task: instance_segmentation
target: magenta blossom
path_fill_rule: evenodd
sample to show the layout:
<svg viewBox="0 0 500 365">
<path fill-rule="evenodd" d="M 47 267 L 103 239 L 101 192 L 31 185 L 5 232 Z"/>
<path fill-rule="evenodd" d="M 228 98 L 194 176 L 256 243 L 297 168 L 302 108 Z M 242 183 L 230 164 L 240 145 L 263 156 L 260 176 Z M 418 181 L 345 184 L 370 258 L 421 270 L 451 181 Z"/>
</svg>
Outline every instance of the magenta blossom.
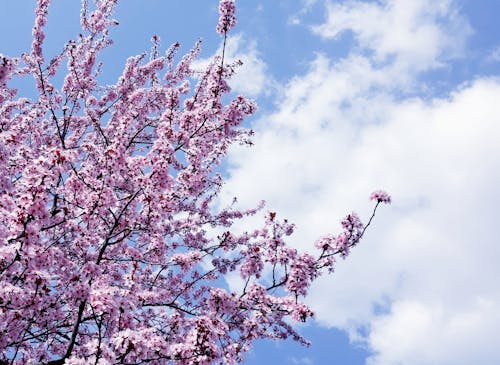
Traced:
<svg viewBox="0 0 500 365">
<path fill-rule="evenodd" d="M 221 0 L 219 4 L 219 12 L 220 16 L 219 21 L 216 27 L 216 31 L 221 34 L 225 34 L 232 28 L 236 25 L 235 4 L 234 0 Z"/>
<path fill-rule="evenodd" d="M 374 191 L 370 196 L 370 200 L 374 200 L 380 203 L 390 204 L 391 202 L 391 196 L 386 192 L 382 190 L 376 190 L 378 191 Z"/>
</svg>

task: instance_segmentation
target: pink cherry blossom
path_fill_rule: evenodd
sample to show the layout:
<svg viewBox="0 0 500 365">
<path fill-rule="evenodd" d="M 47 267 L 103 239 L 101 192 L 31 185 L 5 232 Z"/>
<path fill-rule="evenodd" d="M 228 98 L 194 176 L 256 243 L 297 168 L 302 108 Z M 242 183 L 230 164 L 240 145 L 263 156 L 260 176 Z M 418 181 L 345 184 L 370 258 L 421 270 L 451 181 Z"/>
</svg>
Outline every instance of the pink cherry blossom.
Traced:
<svg viewBox="0 0 500 365">
<path fill-rule="evenodd" d="M 218 33 L 225 34 L 232 28 L 236 25 L 236 19 L 235 12 L 236 8 L 235 5 L 234 0 L 221 0 L 219 3 L 219 12 L 220 16 L 219 21 L 217 25 L 216 30 Z"/>
<path fill-rule="evenodd" d="M 370 200 L 374 200 L 380 203 L 384 203 L 389 204 L 391 203 L 391 196 L 386 192 L 382 190 L 376 190 L 378 191 L 374 191 L 370 196 Z"/>
</svg>

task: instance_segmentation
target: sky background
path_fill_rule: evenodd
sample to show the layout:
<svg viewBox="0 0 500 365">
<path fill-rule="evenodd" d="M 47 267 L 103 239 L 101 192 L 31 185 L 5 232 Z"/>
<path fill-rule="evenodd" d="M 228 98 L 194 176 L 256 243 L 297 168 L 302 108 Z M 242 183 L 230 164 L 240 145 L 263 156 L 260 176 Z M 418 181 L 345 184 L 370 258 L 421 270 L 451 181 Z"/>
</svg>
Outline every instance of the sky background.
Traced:
<svg viewBox="0 0 500 365">
<path fill-rule="evenodd" d="M 279 343 L 259 342 L 248 356 L 248 364 L 299 365 L 325 364 L 378 365 L 498 365 L 500 361 L 500 241 L 498 237 L 500 192 L 500 43 L 500 0 L 398 0 L 358 1 L 308 0 L 237 0 L 239 22 L 228 41 L 228 57 L 245 62 L 232 84 L 234 91 L 256 99 L 261 109 L 247 124 L 256 131 L 254 148 L 234 148 L 223 167 L 227 180 L 221 199 L 222 204 L 237 196 L 242 207 L 251 207 L 264 198 L 268 208 L 296 223 L 298 229 L 290 243 L 306 251 L 321 234 L 339 231 L 338 220 L 353 209 L 367 219 L 372 206 L 366 198 L 373 190 L 383 188 L 393 195 L 393 205 L 381 209 L 362 243 L 346 261 L 340 262 L 334 275 L 323 277 L 314 285 L 308 302 L 316 313 L 316 321 L 299 328 L 314 344 L 308 349 L 292 342 Z M 217 19 L 217 1 L 121 0 L 115 14 L 121 25 L 110 33 L 116 43 L 103 53 L 105 80 L 112 80 L 120 74 L 127 57 L 149 49 L 151 36 L 158 33 L 165 48 L 178 40 L 186 53 L 199 36 L 204 40 L 202 59 L 217 53 L 221 41 L 214 30 Z M 14 57 L 30 48 L 34 1 L 1 1 L 0 22 L 0 53 Z M 55 0 L 50 10 L 47 40 L 49 56 L 62 49 L 64 43 L 79 32 L 79 1 Z M 239 285 L 232 278 L 228 285 Z"/>
</svg>

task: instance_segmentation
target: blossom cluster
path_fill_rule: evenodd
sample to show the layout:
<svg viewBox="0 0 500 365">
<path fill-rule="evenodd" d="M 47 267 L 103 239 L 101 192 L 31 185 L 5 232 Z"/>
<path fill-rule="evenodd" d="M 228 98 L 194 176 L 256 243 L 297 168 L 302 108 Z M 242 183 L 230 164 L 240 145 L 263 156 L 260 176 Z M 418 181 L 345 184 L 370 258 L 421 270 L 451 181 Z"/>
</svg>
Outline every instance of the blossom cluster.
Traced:
<svg viewBox="0 0 500 365">
<path fill-rule="evenodd" d="M 374 191 L 370 196 L 370 200 L 374 200 L 380 203 L 390 204 L 391 203 L 391 199 L 390 195 L 386 192 L 382 190 L 376 190 L 378 191 Z"/>
<path fill-rule="evenodd" d="M 6 82 L 8 77 L 11 72 L 13 65 L 12 66 L 12 61 L 8 58 L 1 54 L 0 55 L 0 87 L 4 86 L 5 87 L 6 86 Z"/>
<path fill-rule="evenodd" d="M 218 23 L 216 27 L 216 31 L 221 34 L 225 34 L 232 28 L 236 25 L 236 19 L 235 12 L 236 8 L 235 5 L 234 0 L 221 0 L 219 3 L 219 11 L 220 17 Z"/>
</svg>

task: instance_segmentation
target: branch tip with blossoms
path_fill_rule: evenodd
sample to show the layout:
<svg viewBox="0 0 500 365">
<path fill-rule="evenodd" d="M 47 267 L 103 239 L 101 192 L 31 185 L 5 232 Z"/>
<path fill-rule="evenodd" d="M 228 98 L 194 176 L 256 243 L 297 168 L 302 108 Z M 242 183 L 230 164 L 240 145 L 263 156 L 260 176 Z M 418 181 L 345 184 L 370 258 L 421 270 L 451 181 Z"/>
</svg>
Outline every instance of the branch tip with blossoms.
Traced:
<svg viewBox="0 0 500 365">
<path fill-rule="evenodd" d="M 388 204 L 392 201 L 390 195 L 383 191 L 374 191 L 370 196 L 370 200 L 377 200 L 370 217 L 367 223 L 363 224 L 357 213 L 349 213 L 341 222 L 343 229 L 341 233 L 336 236 L 332 235 L 328 235 L 324 236 L 317 241 L 315 246 L 322 251 L 317 261 L 319 268 L 326 268 L 330 272 L 334 272 L 335 256 L 338 255 L 344 259 L 350 254 L 350 249 L 358 244 L 371 224 L 375 216 L 377 210 L 380 203 Z"/>
<path fill-rule="evenodd" d="M 380 203 L 390 204 L 391 202 L 391 196 L 386 192 L 382 190 L 376 190 L 378 191 L 374 191 L 370 196 L 370 200 L 374 200 Z"/>
<path fill-rule="evenodd" d="M 235 15 L 236 10 L 235 1 L 233 0 L 221 0 L 219 3 L 219 19 L 218 23 L 216 27 L 216 31 L 221 34 L 227 34 L 236 24 L 237 19 Z"/>
</svg>

